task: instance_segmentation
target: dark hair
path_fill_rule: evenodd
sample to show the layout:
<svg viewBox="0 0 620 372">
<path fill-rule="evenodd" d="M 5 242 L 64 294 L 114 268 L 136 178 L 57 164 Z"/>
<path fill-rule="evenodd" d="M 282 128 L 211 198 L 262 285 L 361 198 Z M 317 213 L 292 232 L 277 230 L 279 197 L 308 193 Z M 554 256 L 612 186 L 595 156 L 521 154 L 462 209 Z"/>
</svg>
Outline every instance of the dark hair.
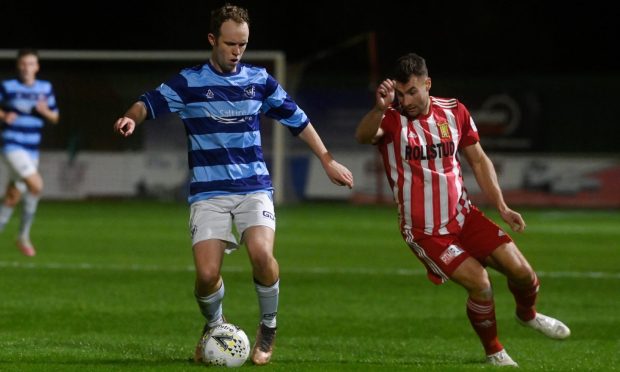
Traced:
<svg viewBox="0 0 620 372">
<path fill-rule="evenodd" d="M 220 30 L 221 26 L 224 22 L 228 20 L 232 20 L 237 23 L 247 23 L 249 28 L 250 22 L 248 11 L 244 8 L 233 5 L 226 3 L 225 5 L 211 12 L 210 28 L 210 32 L 217 37 L 220 35 Z"/>
<path fill-rule="evenodd" d="M 418 55 L 414 53 L 410 53 L 401 57 L 396 61 L 396 65 L 394 70 L 393 77 L 396 81 L 403 83 L 407 83 L 412 75 L 428 77 L 428 70 L 426 64 L 425 59 Z"/>
<path fill-rule="evenodd" d="M 36 49 L 30 48 L 24 48 L 17 51 L 17 58 L 18 60 L 25 56 L 29 55 L 33 55 L 38 58 L 39 57 L 38 52 Z"/>
</svg>

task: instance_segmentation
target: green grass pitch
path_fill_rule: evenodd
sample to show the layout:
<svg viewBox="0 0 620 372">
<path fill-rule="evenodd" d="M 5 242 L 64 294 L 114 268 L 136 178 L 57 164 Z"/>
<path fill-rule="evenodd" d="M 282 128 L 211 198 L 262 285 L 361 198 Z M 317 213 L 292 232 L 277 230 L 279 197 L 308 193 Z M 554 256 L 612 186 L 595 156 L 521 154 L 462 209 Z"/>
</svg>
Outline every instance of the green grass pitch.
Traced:
<svg viewBox="0 0 620 372">
<path fill-rule="evenodd" d="M 18 223 L 18 212 L 0 238 L 0 371 L 197 371 L 206 368 L 189 362 L 203 322 L 193 297 L 193 266 L 187 224 L 188 206 L 181 204 L 129 201 L 74 202 L 42 202 L 32 234 L 39 253 L 33 258 L 23 257 L 13 245 Z M 281 266 L 281 299 L 278 318 L 279 330 L 273 362 L 264 371 L 384 371 L 419 370 L 451 371 L 494 369 L 483 364 L 483 351 L 465 316 L 465 291 L 451 283 L 436 287 L 426 279 L 421 265 L 399 237 L 394 207 L 318 203 L 277 207 L 276 255 Z M 538 272 L 542 283 L 538 306 L 539 311 L 560 318 L 572 328 L 572 336 L 566 341 L 554 341 L 518 325 L 514 319 L 513 301 L 501 276 L 493 274 L 500 340 L 523 370 L 612 370 L 620 367 L 620 215 L 619 211 L 523 210 L 528 226 L 527 233 L 512 236 Z M 258 311 L 247 255 L 243 249 L 225 258 L 223 272 L 226 288 L 224 311 L 228 320 L 241 326 L 253 341 Z M 241 368 L 256 368 L 248 362 Z"/>
</svg>

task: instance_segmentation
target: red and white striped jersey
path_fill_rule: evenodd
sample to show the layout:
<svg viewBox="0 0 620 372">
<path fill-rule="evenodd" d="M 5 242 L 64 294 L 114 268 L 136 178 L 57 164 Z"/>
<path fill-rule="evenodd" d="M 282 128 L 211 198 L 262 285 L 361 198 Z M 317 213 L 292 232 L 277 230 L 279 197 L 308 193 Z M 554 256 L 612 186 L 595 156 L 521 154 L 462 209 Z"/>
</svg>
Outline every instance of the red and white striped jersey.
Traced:
<svg viewBox="0 0 620 372">
<path fill-rule="evenodd" d="M 470 202 L 464 185 L 460 161 L 456 151 L 479 142 L 479 136 L 474 122 L 465 106 L 456 99 L 445 99 L 431 96 L 429 115 L 421 115 L 412 120 L 405 116 L 395 107 L 389 108 L 384 114 L 381 125 L 385 133 L 378 143 L 378 148 L 382 155 L 387 178 L 398 206 L 401 231 L 411 233 L 416 237 L 422 234 L 437 236 L 459 232 L 470 209 Z"/>
</svg>

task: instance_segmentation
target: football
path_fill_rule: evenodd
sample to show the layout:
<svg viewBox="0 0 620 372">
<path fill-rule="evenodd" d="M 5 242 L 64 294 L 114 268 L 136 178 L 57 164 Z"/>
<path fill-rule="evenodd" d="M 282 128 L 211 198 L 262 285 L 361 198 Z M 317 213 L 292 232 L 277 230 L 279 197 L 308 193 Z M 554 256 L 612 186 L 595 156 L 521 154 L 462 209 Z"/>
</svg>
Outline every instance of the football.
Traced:
<svg viewBox="0 0 620 372">
<path fill-rule="evenodd" d="M 236 325 L 228 323 L 224 323 L 215 327 L 205 335 L 202 341 L 203 349 L 203 358 L 204 362 L 211 365 L 215 365 L 231 367 L 238 367 L 244 364 L 248 357 L 250 352 L 250 342 L 245 332 Z"/>
</svg>

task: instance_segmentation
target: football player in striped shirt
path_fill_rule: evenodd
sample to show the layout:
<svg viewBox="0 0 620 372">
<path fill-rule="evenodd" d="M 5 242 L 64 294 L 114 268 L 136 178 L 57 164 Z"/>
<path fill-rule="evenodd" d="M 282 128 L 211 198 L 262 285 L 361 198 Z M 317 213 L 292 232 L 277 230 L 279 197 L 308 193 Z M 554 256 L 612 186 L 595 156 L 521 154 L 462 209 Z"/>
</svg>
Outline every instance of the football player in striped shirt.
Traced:
<svg viewBox="0 0 620 372">
<path fill-rule="evenodd" d="M 178 113 L 184 124 L 187 135 L 189 166 L 192 174 L 189 199 L 191 207 L 190 226 L 196 270 L 195 296 L 206 321 L 203 334 L 224 321 L 222 310 L 224 283 L 220 273 L 224 252 L 240 244 L 232 233 L 233 223 L 249 253 L 261 316 L 255 343 L 251 352 L 251 360 L 258 365 L 267 364 L 271 359 L 276 331 L 276 321 L 279 293 L 279 266 L 273 254 L 276 217 L 272 200 L 273 187 L 263 156 L 259 126 L 260 113 L 278 120 L 308 145 L 321 162 L 327 175 L 334 184 L 353 187 L 353 178 L 351 172 L 333 159 L 304 112 L 264 68 L 241 63 L 241 59 L 248 44 L 250 23 L 247 10 L 236 6 L 226 5 L 212 12 L 209 39 L 212 49 L 211 57 L 205 64 L 185 69 L 155 89 L 144 94 L 114 125 L 114 130 L 124 136 L 131 135 L 140 122 L 170 113 Z M 195 360 L 200 361 L 202 357 L 200 341 L 196 348 Z"/>
<path fill-rule="evenodd" d="M 35 78 L 40 69 L 37 51 L 32 49 L 25 49 L 18 51 L 16 66 L 17 64 L 18 78 L 5 80 L 0 85 L 0 118 L 2 142 L 2 152 L 3 158 L 9 169 L 9 183 L 6 190 L 3 203 L 0 209 L 0 232 L 4 229 L 10 218 L 16 205 L 21 199 L 23 193 L 23 206 L 17 244 L 22 253 L 27 256 L 34 256 L 36 252 L 30 238 L 30 232 L 43 186 L 43 179 L 38 171 L 39 155 L 39 145 L 41 141 L 41 132 L 45 123 L 57 124 L 59 120 L 59 114 L 53 89 L 50 82 Z"/>
<path fill-rule="evenodd" d="M 519 323 L 537 330 L 551 338 L 564 339 L 570 335 L 570 330 L 562 322 L 537 312 L 535 306 L 539 283 L 535 272 L 508 234 L 471 203 L 465 188 L 458 151 L 468 161 L 482 190 L 499 212 L 501 217 L 516 232 L 523 232 L 526 225 L 521 215 L 508 207 L 503 198 L 492 162 L 483 150 L 475 124 L 466 107 L 456 99 L 430 96 L 431 82 L 425 60 L 412 52 L 398 59 L 393 78 L 383 81 L 376 90 L 375 106 L 359 123 L 355 136 L 359 143 L 376 145 L 382 156 L 387 178 L 397 204 L 401 235 L 412 251 L 426 267 L 429 279 L 436 284 L 451 280 L 463 286 L 469 295 L 466 306 L 468 319 L 481 340 L 489 364 L 517 366 L 498 340 L 493 293 L 486 266 L 490 266 L 507 277 L 509 287 L 516 301 L 516 318 Z"/>
</svg>

